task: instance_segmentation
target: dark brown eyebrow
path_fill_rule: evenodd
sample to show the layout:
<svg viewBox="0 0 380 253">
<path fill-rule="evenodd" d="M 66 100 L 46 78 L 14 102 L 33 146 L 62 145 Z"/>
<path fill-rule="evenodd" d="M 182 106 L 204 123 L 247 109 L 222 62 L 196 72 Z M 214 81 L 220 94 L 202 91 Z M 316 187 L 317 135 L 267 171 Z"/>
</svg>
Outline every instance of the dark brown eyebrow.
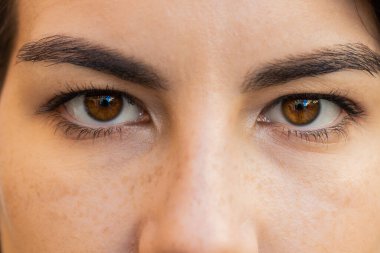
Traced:
<svg viewBox="0 0 380 253">
<path fill-rule="evenodd" d="M 350 44 L 344 44 L 336 45 L 330 48 L 324 48 L 315 51 L 310 54 L 303 54 L 296 56 L 291 56 L 281 60 L 277 60 L 264 66 L 264 67 L 249 73 L 243 85 L 243 91 L 251 91 L 282 84 L 299 79 L 307 77 L 314 77 L 344 70 L 356 70 L 368 72 L 369 74 L 373 75 L 380 70 L 380 55 L 375 52 L 365 45 L 360 43 L 354 43 Z"/>
<path fill-rule="evenodd" d="M 26 43 L 19 51 L 17 57 L 19 61 L 39 62 L 43 61 L 55 64 L 66 63 L 91 69 L 118 77 L 120 79 L 144 86 L 145 87 L 156 89 L 165 89 L 165 81 L 154 68 L 131 57 L 125 57 L 115 50 L 112 50 L 104 46 L 92 43 L 82 38 L 77 38 L 61 35 L 56 35 L 47 37 L 37 41 Z"/>
</svg>

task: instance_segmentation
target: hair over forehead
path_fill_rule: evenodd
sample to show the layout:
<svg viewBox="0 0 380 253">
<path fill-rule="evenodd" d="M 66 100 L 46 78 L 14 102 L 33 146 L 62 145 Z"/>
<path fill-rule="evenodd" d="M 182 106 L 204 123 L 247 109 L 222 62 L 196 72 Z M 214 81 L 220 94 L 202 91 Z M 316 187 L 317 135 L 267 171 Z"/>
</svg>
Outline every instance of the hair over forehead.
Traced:
<svg viewBox="0 0 380 253">
<path fill-rule="evenodd" d="M 377 17 L 380 22 L 380 1 L 378 0 L 372 0 L 370 1 L 373 7 Z"/>
<path fill-rule="evenodd" d="M 16 5 L 16 0 L 0 0 L 0 92 L 2 87 L 2 84 L 4 80 L 13 43 L 16 36 L 17 28 Z"/>
</svg>

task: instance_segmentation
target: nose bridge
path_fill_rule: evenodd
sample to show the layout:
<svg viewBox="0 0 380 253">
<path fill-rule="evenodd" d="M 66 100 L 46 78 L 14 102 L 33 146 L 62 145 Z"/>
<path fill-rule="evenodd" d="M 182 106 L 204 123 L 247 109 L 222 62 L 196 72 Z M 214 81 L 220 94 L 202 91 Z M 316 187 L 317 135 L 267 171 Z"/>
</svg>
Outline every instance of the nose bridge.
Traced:
<svg viewBox="0 0 380 253">
<path fill-rule="evenodd" d="M 203 105 L 199 104 L 186 111 L 189 111 L 187 120 L 180 120 L 175 132 L 175 136 L 171 145 L 172 149 L 171 155 L 173 163 L 170 166 L 177 176 L 174 183 L 182 190 L 186 190 L 192 197 L 197 197 L 197 192 L 202 191 L 201 197 L 206 200 L 208 196 L 213 198 L 220 193 L 226 182 L 226 179 L 230 173 L 230 167 L 237 163 L 238 157 L 234 155 L 231 149 L 233 141 L 231 127 L 227 124 L 229 123 L 227 110 L 214 105 Z M 229 191 L 223 191 L 225 195 Z M 226 113 L 219 113 L 223 111 Z"/>
<path fill-rule="evenodd" d="M 177 116 L 174 124 L 171 146 L 176 148 L 177 160 L 182 162 L 191 163 L 202 162 L 205 167 L 208 161 L 214 163 L 221 160 L 224 156 L 214 159 L 218 156 L 221 155 L 227 151 L 228 147 L 234 140 L 234 126 L 236 123 L 237 113 L 231 98 L 227 92 L 220 92 L 213 90 L 209 91 L 199 87 L 195 89 L 182 91 L 182 97 L 186 97 L 183 102 L 180 102 L 178 108 L 172 113 Z M 204 83 L 217 83 L 216 79 L 211 77 L 205 79 Z"/>
<path fill-rule="evenodd" d="M 227 238 L 221 238 L 228 235 L 230 231 L 231 219 L 231 195 L 232 193 L 226 183 L 226 168 L 231 161 L 226 153 L 228 146 L 225 140 L 222 136 L 226 137 L 228 130 L 219 122 L 213 122 L 212 116 L 209 118 L 195 120 L 199 125 L 188 126 L 180 131 L 174 145 L 172 164 L 170 166 L 174 174 L 167 193 L 165 210 L 160 219 L 160 227 L 166 227 L 165 231 L 161 231 L 160 234 L 166 234 L 165 238 L 171 240 L 180 234 L 183 239 L 188 238 L 197 239 L 200 244 L 203 244 L 201 239 L 213 234 L 214 236 L 213 240 L 222 240 Z M 196 115 L 201 118 L 203 115 Z"/>
<path fill-rule="evenodd" d="M 190 123 L 177 126 L 176 135 L 173 139 L 170 162 L 167 163 L 167 169 L 171 171 L 171 178 L 166 187 L 165 195 L 157 208 L 153 217 L 146 224 L 142 233 L 140 251 L 145 253 L 162 252 L 200 252 L 257 252 L 257 243 L 253 226 L 245 226 L 243 218 L 240 212 L 239 203 L 235 200 L 234 195 L 239 193 L 231 170 L 237 169 L 238 159 L 230 149 L 230 128 L 226 119 L 226 114 L 214 117 L 210 111 L 199 114 L 192 114 Z"/>
</svg>

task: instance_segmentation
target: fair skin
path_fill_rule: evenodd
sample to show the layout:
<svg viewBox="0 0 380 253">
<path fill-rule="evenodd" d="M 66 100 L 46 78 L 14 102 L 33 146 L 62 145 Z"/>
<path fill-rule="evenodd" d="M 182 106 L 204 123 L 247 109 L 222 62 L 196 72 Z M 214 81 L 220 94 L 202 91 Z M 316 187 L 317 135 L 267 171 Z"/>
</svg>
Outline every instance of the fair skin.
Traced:
<svg viewBox="0 0 380 253">
<path fill-rule="evenodd" d="M 324 48 L 339 50 L 339 45 L 359 43 L 378 53 L 380 49 L 369 6 L 362 2 L 357 6 L 351 1 L 258 0 L 226 1 L 84 0 L 19 0 L 19 32 L 0 102 L 0 183 L 1 187 L 0 218 L 3 253 L 89 252 L 94 253 L 212 252 L 309 253 L 374 253 L 380 251 L 380 141 L 379 80 L 376 74 L 349 68 L 313 76 L 302 76 L 274 85 L 246 90 L 242 89 L 248 73 L 257 73 L 270 63 L 313 53 Z M 119 124 L 121 131 L 95 137 L 93 133 L 81 135 L 58 121 L 63 118 L 81 125 L 81 120 L 68 113 L 64 104 L 54 112 L 36 113 L 59 93 L 84 87 L 103 90 L 109 88 L 130 94 L 142 103 L 150 118 L 147 123 L 133 125 Z M 279 97 L 298 93 L 327 94 L 336 93 L 360 106 L 364 113 L 344 127 L 344 137 L 330 128 L 328 140 L 302 134 L 287 134 L 296 127 L 288 123 L 260 122 L 266 107 Z M 91 44 L 112 50 L 115 54 L 142 62 L 159 75 L 165 88 L 147 87 L 127 78 L 71 63 L 58 63 L 51 59 L 33 61 L 17 57 L 26 44 L 54 35 L 70 36 L 82 42 L 81 47 Z M 335 127 L 342 119 L 339 115 L 329 123 L 315 128 Z M 56 44 L 48 46 L 59 52 Z M 343 118 L 349 113 L 342 109 Z M 99 126 L 86 124 L 94 129 Z M 328 117 L 322 113 L 317 117 Z"/>
</svg>

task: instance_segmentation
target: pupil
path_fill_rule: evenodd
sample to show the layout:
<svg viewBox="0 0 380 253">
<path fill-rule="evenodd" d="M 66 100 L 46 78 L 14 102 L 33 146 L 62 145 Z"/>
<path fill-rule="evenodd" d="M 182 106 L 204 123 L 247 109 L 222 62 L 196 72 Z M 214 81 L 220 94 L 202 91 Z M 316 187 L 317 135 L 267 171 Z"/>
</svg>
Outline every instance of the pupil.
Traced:
<svg viewBox="0 0 380 253">
<path fill-rule="evenodd" d="M 299 126 L 306 125 L 314 121 L 318 116 L 321 109 L 320 100 L 302 99 L 287 99 L 282 102 L 282 112 L 285 117 L 291 124 Z"/>
<path fill-rule="evenodd" d="M 102 97 L 100 100 L 100 106 L 104 107 L 108 107 L 111 103 L 112 101 L 112 97 L 110 96 L 104 96 L 106 97 Z"/>
<path fill-rule="evenodd" d="M 295 104 L 295 108 L 297 111 L 301 111 L 305 109 L 308 105 L 308 100 L 303 100 L 305 101 L 299 101 Z"/>
<path fill-rule="evenodd" d="M 102 96 L 89 96 L 85 97 L 85 101 L 84 101 L 86 108 L 87 113 L 95 120 L 104 122 L 111 121 L 119 115 L 123 108 L 123 100 L 122 96 L 106 95 Z"/>
</svg>

